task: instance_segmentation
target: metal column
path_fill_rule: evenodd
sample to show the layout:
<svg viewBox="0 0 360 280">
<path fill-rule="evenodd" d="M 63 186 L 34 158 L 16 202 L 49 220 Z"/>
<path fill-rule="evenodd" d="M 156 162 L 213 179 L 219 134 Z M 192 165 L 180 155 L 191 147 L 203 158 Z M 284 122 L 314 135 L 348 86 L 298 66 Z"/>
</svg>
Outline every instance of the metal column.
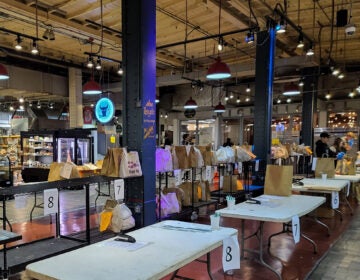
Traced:
<svg viewBox="0 0 360 280">
<path fill-rule="evenodd" d="M 255 94 L 254 109 L 254 152 L 257 157 L 258 158 L 269 162 L 271 154 L 271 130 L 273 86 L 274 64 L 275 43 L 276 39 L 275 30 L 271 28 L 267 31 L 262 31 L 257 33 L 256 60 Z"/>
<path fill-rule="evenodd" d="M 313 132 L 315 118 L 316 114 L 317 100 L 318 68 L 316 67 L 312 67 L 310 68 L 306 68 L 302 71 L 305 78 L 303 91 L 303 95 L 302 114 L 301 142 L 308 146 L 313 147 L 313 141 L 314 137 Z"/>
<path fill-rule="evenodd" d="M 125 146 L 130 150 L 137 150 L 139 153 L 144 179 L 144 202 L 142 211 L 144 215 L 144 226 L 156 223 L 155 208 L 156 210 L 155 195 L 155 159 L 156 137 L 156 107 L 155 103 L 156 89 L 156 0 L 123 0 L 122 4 L 123 64 L 124 69 L 123 84 L 123 126 L 124 130 L 123 137 L 123 146 Z"/>
</svg>

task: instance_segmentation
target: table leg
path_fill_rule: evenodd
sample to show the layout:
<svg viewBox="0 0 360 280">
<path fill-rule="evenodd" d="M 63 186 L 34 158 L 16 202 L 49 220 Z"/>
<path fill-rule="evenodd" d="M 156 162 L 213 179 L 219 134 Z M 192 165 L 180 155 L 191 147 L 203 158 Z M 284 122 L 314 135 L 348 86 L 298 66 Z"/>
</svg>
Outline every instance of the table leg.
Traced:
<svg viewBox="0 0 360 280">
<path fill-rule="evenodd" d="M 260 245 L 259 252 L 259 259 L 261 264 L 266 267 L 270 270 L 274 272 L 278 277 L 279 279 L 283 279 L 282 278 L 281 274 L 280 274 L 272 267 L 263 260 L 263 236 L 264 232 L 263 225 L 264 227 L 264 222 L 260 222 L 260 234 L 259 247 Z"/>
<path fill-rule="evenodd" d="M 308 241 L 313 245 L 314 250 L 314 254 L 318 253 L 317 252 L 317 246 L 315 242 L 310 238 L 304 234 L 302 233 L 301 232 L 301 237 L 302 237 Z"/>
<path fill-rule="evenodd" d="M 351 215 L 353 215 L 353 209 L 350 204 L 347 198 L 346 193 L 343 193 L 344 197 L 344 199 L 351 212 Z"/>
</svg>

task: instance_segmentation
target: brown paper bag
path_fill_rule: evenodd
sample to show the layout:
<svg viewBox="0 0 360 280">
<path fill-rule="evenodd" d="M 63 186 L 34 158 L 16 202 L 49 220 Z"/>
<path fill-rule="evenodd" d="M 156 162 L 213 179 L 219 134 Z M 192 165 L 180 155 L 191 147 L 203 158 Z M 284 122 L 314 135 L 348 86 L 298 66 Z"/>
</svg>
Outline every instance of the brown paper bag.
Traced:
<svg viewBox="0 0 360 280">
<path fill-rule="evenodd" d="M 195 151 L 193 145 L 190 149 L 188 156 L 189 166 L 190 167 L 195 167 L 196 169 L 197 165 L 197 161 L 198 163 L 197 156 L 197 155 Z"/>
<path fill-rule="evenodd" d="M 50 182 L 64 179 L 60 176 L 61 169 L 64 164 L 65 163 L 62 163 L 54 162 L 50 164 L 50 168 L 48 176 L 48 181 Z"/>
<path fill-rule="evenodd" d="M 223 176 L 223 188 L 222 188 L 224 192 L 236 192 L 237 190 L 237 175 L 227 175 Z"/>
<path fill-rule="evenodd" d="M 211 194 L 209 182 L 207 179 L 206 181 L 204 181 L 200 182 L 201 190 L 201 200 L 204 201 L 210 201 L 211 199 Z"/>
<path fill-rule="evenodd" d="M 287 196 L 291 195 L 292 184 L 293 170 L 293 166 L 287 165 L 277 166 L 279 165 L 267 165 L 266 170 L 264 188 L 264 194 L 270 195 Z"/>
<path fill-rule="evenodd" d="M 119 177 L 119 171 L 123 150 L 122 148 L 112 148 L 108 149 L 107 153 L 104 158 L 101 173 L 101 175 L 103 175 L 111 177 Z"/>
<path fill-rule="evenodd" d="M 212 165 L 211 159 L 212 160 L 211 144 L 210 144 L 206 146 L 197 146 L 197 147 L 200 151 L 202 155 L 204 163 L 205 166 L 209 166 Z"/>
<path fill-rule="evenodd" d="M 192 206 L 192 197 L 194 193 L 194 203 L 198 202 L 198 195 L 197 188 L 199 184 L 199 182 L 197 181 L 192 182 L 186 182 L 182 183 L 179 187 L 180 188 L 183 190 L 184 194 L 184 199 L 182 205 L 185 206 Z M 192 186 L 194 186 L 194 192 L 192 187 Z"/>
<path fill-rule="evenodd" d="M 356 171 L 355 161 L 351 159 L 347 159 L 345 158 L 341 160 L 337 160 L 337 162 L 335 172 L 336 174 L 347 175 L 355 175 Z"/>
<path fill-rule="evenodd" d="M 335 174 L 335 167 L 334 158 L 317 158 L 316 163 L 315 172 L 315 176 L 316 178 L 320 178 L 322 175 L 323 174 L 327 174 L 327 178 L 334 178 Z"/>
<path fill-rule="evenodd" d="M 184 146 L 175 146 L 175 149 L 176 157 L 178 160 L 178 168 L 181 169 L 186 169 L 190 167 L 189 164 L 186 152 L 186 147 Z"/>
</svg>

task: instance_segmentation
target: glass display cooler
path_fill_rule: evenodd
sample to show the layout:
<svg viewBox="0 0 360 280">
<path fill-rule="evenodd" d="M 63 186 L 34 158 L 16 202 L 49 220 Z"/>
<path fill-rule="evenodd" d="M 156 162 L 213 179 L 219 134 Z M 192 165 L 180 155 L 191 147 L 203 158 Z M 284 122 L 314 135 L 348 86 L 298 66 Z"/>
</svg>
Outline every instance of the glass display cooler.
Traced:
<svg viewBox="0 0 360 280">
<path fill-rule="evenodd" d="M 10 160 L 8 156 L 0 156 L 0 187 L 10 187 L 13 185 L 12 174 L 11 165 Z"/>
<path fill-rule="evenodd" d="M 94 159 L 93 137 L 91 135 L 91 130 L 83 129 L 71 129 L 69 130 L 60 130 L 56 132 L 55 138 L 56 146 L 56 150 L 55 161 L 60 162 L 65 162 L 70 161 L 78 165 L 83 165 L 89 163 L 93 163 Z"/>
</svg>

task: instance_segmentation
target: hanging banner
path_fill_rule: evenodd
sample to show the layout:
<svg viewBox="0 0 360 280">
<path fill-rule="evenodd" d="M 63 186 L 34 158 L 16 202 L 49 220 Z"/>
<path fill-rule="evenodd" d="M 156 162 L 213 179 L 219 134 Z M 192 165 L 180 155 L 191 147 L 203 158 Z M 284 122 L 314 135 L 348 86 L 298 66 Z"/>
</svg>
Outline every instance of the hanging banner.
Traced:
<svg viewBox="0 0 360 280">
<path fill-rule="evenodd" d="M 88 106 L 85 106 L 83 109 L 83 123 L 86 124 L 92 124 L 93 118 L 93 108 Z"/>
</svg>

